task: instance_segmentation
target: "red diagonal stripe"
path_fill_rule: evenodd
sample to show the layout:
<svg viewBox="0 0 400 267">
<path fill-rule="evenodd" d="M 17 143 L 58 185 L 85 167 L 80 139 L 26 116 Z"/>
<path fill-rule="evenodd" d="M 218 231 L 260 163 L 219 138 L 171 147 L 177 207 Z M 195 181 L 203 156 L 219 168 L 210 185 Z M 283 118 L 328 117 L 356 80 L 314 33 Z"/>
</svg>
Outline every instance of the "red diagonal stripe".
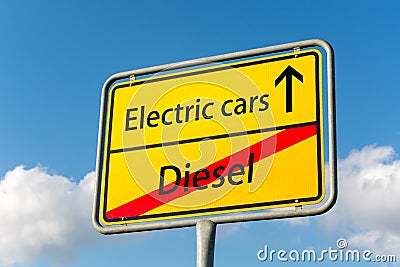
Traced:
<svg viewBox="0 0 400 267">
<path fill-rule="evenodd" d="M 316 135 L 317 126 L 315 125 L 287 129 L 280 132 L 233 154 L 222 159 L 204 168 L 210 172 L 218 166 L 225 166 L 224 172 L 221 173 L 221 176 L 225 176 L 230 167 L 240 162 L 246 168 L 248 165 L 249 154 L 254 153 L 254 158 L 253 162 L 255 163 L 265 158 L 281 151 L 309 138 Z M 158 189 L 122 205 L 107 212 L 105 216 L 109 219 L 138 216 L 150 211 L 167 203 L 196 191 L 196 189 L 191 183 L 186 189 L 183 185 L 184 179 L 181 179 L 181 182 L 177 188 L 172 192 L 168 194 L 164 194 L 160 195 Z M 216 181 L 216 178 L 210 177 L 209 179 L 199 181 L 198 186 L 206 185 Z M 175 186 L 175 182 L 164 186 L 164 191 L 167 191 Z M 193 181 L 194 172 L 189 175 L 189 181 Z"/>
</svg>

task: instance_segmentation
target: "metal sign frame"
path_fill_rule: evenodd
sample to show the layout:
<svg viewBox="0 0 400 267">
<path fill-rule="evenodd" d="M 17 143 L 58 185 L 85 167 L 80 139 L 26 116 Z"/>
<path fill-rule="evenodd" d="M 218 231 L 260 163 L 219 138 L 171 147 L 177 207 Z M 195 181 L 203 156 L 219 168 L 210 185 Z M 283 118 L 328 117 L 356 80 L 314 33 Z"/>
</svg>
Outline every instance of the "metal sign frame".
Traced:
<svg viewBox="0 0 400 267">
<path fill-rule="evenodd" d="M 323 40 L 316 39 L 285 44 L 220 55 L 192 60 L 117 73 L 108 78 L 104 84 L 102 90 L 102 96 L 100 112 L 96 170 L 96 179 L 93 210 L 93 224 L 96 230 L 103 234 L 112 234 L 176 228 L 194 226 L 201 220 L 209 220 L 216 224 L 239 222 L 264 220 L 284 218 L 300 217 L 323 214 L 333 207 L 336 201 L 337 195 L 337 159 L 336 136 L 336 117 L 334 55 L 333 49 L 329 43 Z M 174 70 L 202 65 L 209 63 L 221 62 L 230 60 L 301 49 L 311 47 L 319 47 L 326 51 L 326 75 L 328 111 L 327 117 L 328 121 L 328 133 L 329 173 L 329 195 L 325 202 L 320 206 L 308 208 L 296 208 L 289 210 L 268 210 L 260 212 L 240 214 L 232 214 L 210 217 L 206 216 L 194 218 L 174 220 L 111 226 L 105 226 L 100 223 L 101 179 L 101 164 L 103 152 L 102 141 L 105 135 L 104 126 L 106 119 L 106 104 L 108 91 L 116 81 L 133 77 L 152 74 L 167 70 Z"/>
</svg>

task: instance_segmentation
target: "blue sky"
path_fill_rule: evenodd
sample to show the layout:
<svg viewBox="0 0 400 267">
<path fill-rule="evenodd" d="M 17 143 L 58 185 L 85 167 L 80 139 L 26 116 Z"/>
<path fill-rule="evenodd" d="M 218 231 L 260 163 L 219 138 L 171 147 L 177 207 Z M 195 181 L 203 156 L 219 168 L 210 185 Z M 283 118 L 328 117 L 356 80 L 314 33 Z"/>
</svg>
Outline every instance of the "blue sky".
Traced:
<svg viewBox="0 0 400 267">
<path fill-rule="evenodd" d="M 266 244 L 275 249 L 334 248 L 337 239 L 345 237 L 354 248 L 373 250 L 377 253 L 396 254 L 400 262 L 400 218 L 398 214 L 400 189 L 400 129 L 399 118 L 400 78 L 398 67 L 400 57 L 396 47 L 400 39 L 399 3 L 395 1 L 233 1 L 226 2 L 200 1 L 191 3 L 187 1 L 71 1 L 65 2 L 43 1 L 28 2 L 5 0 L 0 3 L 0 86 L 1 94 L 0 117 L 0 207 L 0 264 L 15 266 L 108 266 L 117 264 L 135 266 L 193 266 L 195 262 L 195 228 L 189 228 L 114 236 L 102 236 L 94 231 L 90 221 L 92 194 L 90 186 L 94 176 L 101 88 L 105 80 L 116 72 L 313 38 L 326 39 L 335 49 L 337 101 L 337 123 L 340 189 L 338 205 L 326 215 L 297 220 L 280 220 L 218 226 L 215 260 L 215 266 L 264 266 L 272 263 L 259 261 L 255 253 Z M 369 263 L 372 267 L 386 265 Z M 341 263 L 326 263 L 333 266 Z"/>
</svg>

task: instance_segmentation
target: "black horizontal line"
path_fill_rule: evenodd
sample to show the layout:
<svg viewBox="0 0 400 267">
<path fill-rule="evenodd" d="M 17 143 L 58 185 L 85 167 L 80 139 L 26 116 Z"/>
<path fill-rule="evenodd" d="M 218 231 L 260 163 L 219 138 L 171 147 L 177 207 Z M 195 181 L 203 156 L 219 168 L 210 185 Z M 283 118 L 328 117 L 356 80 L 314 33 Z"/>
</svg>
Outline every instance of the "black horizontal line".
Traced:
<svg viewBox="0 0 400 267">
<path fill-rule="evenodd" d="M 308 122 L 302 123 L 283 126 L 265 128 L 246 131 L 232 133 L 216 135 L 212 136 L 207 136 L 189 139 L 180 140 L 153 144 L 137 146 L 125 148 L 110 150 L 110 154 L 117 153 L 134 151 L 155 148 L 190 143 L 197 142 L 201 141 L 205 139 L 210 139 L 212 140 L 226 138 L 230 137 L 234 137 L 259 133 L 268 132 L 287 129 L 301 127 L 310 125 L 314 125 L 318 122 L 314 121 L 312 122 Z"/>
</svg>

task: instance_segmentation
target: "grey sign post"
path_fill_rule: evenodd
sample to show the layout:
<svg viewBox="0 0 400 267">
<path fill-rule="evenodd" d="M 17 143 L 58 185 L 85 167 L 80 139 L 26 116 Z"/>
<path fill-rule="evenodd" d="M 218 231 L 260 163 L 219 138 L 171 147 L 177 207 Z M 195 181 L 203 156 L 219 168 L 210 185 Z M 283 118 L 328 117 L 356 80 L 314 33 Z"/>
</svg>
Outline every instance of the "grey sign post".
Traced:
<svg viewBox="0 0 400 267">
<path fill-rule="evenodd" d="M 196 225 L 197 249 L 197 267 L 210 267 L 214 266 L 214 250 L 215 244 L 216 228 L 216 224 L 209 220 L 199 220 Z"/>
</svg>

